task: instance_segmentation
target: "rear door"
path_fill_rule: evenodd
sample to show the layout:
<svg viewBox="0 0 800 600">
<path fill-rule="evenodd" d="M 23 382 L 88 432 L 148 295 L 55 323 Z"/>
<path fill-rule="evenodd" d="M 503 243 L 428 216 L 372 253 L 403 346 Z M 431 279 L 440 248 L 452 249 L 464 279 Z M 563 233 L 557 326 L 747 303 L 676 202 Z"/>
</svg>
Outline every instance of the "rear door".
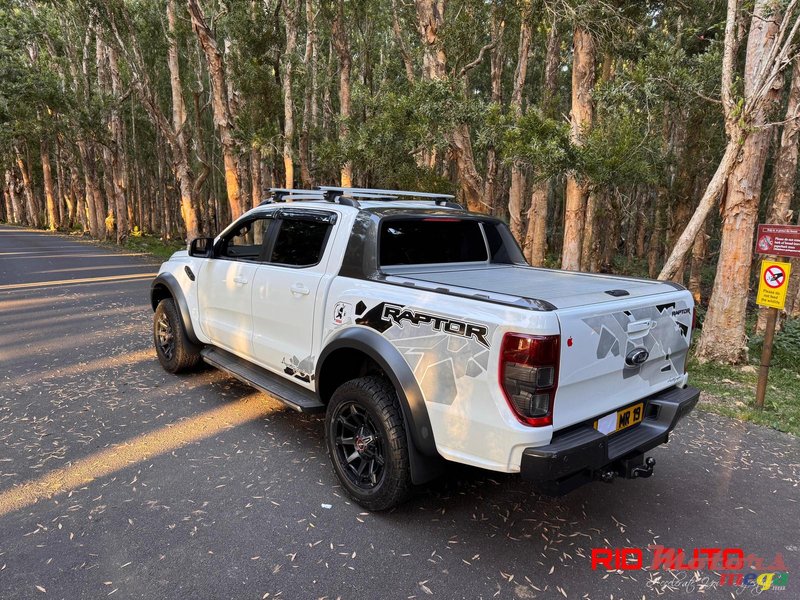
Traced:
<svg viewBox="0 0 800 600">
<path fill-rule="evenodd" d="M 684 374 L 691 333 L 693 301 L 688 291 L 678 291 L 669 293 L 557 310 L 562 332 L 561 359 L 554 409 L 554 428 L 558 429 L 603 415 L 681 382 Z"/>
<path fill-rule="evenodd" d="M 198 277 L 198 303 L 201 328 L 213 344 L 246 358 L 252 356 L 252 297 L 255 275 L 264 256 L 269 228 L 273 221 L 269 215 L 262 214 L 244 219 L 230 231 L 222 236 L 215 246 L 215 257 L 205 261 Z"/>
<path fill-rule="evenodd" d="M 265 263 L 256 272 L 253 296 L 253 348 L 255 361 L 266 367 L 292 377 L 299 383 L 311 386 L 315 361 L 312 355 L 314 323 L 325 302 L 323 281 L 330 279 L 326 267 L 337 216 L 335 212 L 305 209 L 281 209 L 276 217 L 274 241 L 270 245 Z"/>
</svg>

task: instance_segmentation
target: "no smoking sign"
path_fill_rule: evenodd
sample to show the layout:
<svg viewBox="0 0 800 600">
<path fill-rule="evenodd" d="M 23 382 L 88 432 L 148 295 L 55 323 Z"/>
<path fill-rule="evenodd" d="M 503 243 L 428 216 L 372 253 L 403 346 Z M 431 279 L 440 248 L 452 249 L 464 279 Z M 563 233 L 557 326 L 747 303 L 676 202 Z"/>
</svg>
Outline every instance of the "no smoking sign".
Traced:
<svg viewBox="0 0 800 600">
<path fill-rule="evenodd" d="M 787 292 L 788 283 L 791 267 L 790 263 L 770 261 L 764 260 L 761 266 L 761 277 L 756 302 L 760 305 L 780 309 L 784 309 Z"/>
</svg>

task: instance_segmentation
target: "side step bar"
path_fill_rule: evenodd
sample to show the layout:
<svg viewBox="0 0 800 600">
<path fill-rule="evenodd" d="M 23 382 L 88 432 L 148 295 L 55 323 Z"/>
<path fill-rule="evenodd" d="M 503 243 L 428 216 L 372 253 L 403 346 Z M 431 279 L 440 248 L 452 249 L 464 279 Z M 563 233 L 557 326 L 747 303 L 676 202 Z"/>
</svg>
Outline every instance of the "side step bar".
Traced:
<svg viewBox="0 0 800 600">
<path fill-rule="evenodd" d="M 325 406 L 314 393 L 285 379 L 219 348 L 207 347 L 201 351 L 202 359 L 210 365 L 226 372 L 242 382 L 268 394 L 281 401 L 291 408 L 299 412 L 316 412 L 324 410 Z"/>
</svg>

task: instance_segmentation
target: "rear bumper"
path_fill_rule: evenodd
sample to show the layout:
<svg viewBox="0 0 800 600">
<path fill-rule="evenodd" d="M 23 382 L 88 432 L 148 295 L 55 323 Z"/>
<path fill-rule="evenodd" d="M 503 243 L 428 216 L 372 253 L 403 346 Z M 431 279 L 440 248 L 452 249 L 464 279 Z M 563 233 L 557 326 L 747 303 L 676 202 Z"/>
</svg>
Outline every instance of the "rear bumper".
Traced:
<svg viewBox="0 0 800 600">
<path fill-rule="evenodd" d="M 561 495 L 595 478 L 598 473 L 604 470 L 622 471 L 620 475 L 629 476 L 631 464 L 643 457 L 643 453 L 668 441 L 669 432 L 673 430 L 679 420 L 692 411 L 698 401 L 700 393 L 697 388 L 671 388 L 644 399 L 646 417 L 640 424 L 610 437 L 599 432 L 588 424 L 554 436 L 549 445 L 527 449 L 523 452 L 520 469 L 522 477 L 536 482 L 542 492 L 554 495 Z"/>
</svg>

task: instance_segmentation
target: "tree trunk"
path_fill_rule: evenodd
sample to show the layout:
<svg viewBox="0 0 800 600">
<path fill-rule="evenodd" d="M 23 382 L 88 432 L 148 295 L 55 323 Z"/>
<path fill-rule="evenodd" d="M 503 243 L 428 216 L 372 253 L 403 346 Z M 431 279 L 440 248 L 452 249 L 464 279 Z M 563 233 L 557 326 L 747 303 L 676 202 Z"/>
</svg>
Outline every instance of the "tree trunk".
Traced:
<svg viewBox="0 0 800 600">
<path fill-rule="evenodd" d="M 397 0 L 392 0 L 392 30 L 402 58 L 407 79 L 410 84 L 414 84 L 415 76 L 411 52 L 401 26 L 398 13 Z"/>
<path fill-rule="evenodd" d="M 185 132 L 186 122 L 186 114 L 181 77 L 177 33 L 177 24 L 175 0 L 169 0 L 167 4 L 167 14 L 169 33 L 168 62 L 172 103 L 172 129 L 166 136 L 171 147 L 180 193 L 181 214 L 185 225 L 187 242 L 199 237 L 202 231 L 194 175 L 191 168 L 189 156 L 189 148 Z M 168 129 L 162 114 L 157 114 L 155 120 L 161 123 L 161 130 Z M 148 95 L 154 96 L 153 92 L 149 90 Z M 203 140 L 197 140 L 201 144 Z"/>
<path fill-rule="evenodd" d="M 79 139 L 76 143 L 78 147 L 83 170 L 85 183 L 84 187 L 85 195 L 86 212 L 88 217 L 90 234 L 97 239 L 105 239 L 104 221 L 105 215 L 105 208 L 97 177 L 94 150 L 88 142 Z"/>
<path fill-rule="evenodd" d="M 211 30 L 207 25 L 203 11 L 199 4 L 198 0 L 187 0 L 193 27 L 204 53 L 212 87 L 212 106 L 215 125 L 219 133 L 223 154 L 226 189 L 231 212 L 232 219 L 236 219 L 244 212 L 240 200 L 240 183 L 238 171 L 238 158 L 236 145 L 233 133 L 233 124 L 228 99 L 228 87 L 226 81 L 226 71 L 218 45 Z"/>
<path fill-rule="evenodd" d="M 59 220 L 56 205 L 52 175 L 52 169 L 49 154 L 49 148 L 45 137 L 43 135 L 40 141 L 40 155 L 42 167 L 44 188 L 46 204 L 46 216 L 48 229 L 53 231 L 57 229 L 59 225 Z"/>
<path fill-rule="evenodd" d="M 531 14 L 528 5 L 527 10 L 523 10 L 518 47 L 518 55 L 510 106 L 515 118 L 518 120 L 523 116 L 522 99 L 522 92 L 526 79 L 531 40 Z M 523 203 L 523 198 L 526 188 L 526 178 L 521 166 L 515 163 L 511 166 L 511 184 L 509 192 L 508 210 L 511 231 L 515 238 L 524 246 L 522 213 Z"/>
<path fill-rule="evenodd" d="M 708 235 L 706 233 L 706 225 L 704 224 L 698 235 L 692 248 L 692 256 L 688 288 L 694 297 L 695 303 L 700 304 L 702 300 L 702 274 L 706 259 Z"/>
<path fill-rule="evenodd" d="M 445 0 L 416 0 L 417 22 L 423 48 L 423 74 L 426 79 L 433 80 L 440 80 L 446 78 L 446 57 L 443 46 L 440 42 L 438 32 L 443 22 L 445 7 Z"/>
<path fill-rule="evenodd" d="M 286 44 L 285 51 L 282 56 L 282 81 L 284 122 L 283 149 L 283 159 L 285 175 L 285 187 L 289 189 L 294 188 L 294 162 L 293 158 L 294 126 L 293 96 L 292 89 L 293 65 L 294 55 L 297 45 L 298 24 L 299 16 L 299 4 L 297 0 L 284 0 L 282 5 L 284 14 L 284 23 L 286 35 Z"/>
<path fill-rule="evenodd" d="M 767 222 L 775 224 L 787 224 L 791 221 L 792 215 L 791 206 L 794 194 L 798 160 L 798 138 L 800 138 L 800 58 L 795 58 L 784 124 L 780 144 L 774 166 L 775 188 L 773 199 Z M 762 334 L 765 330 L 768 310 L 763 307 L 759 309 L 756 333 Z M 800 273 L 795 273 L 794 268 L 789 281 L 800 279 Z M 787 295 L 789 305 L 795 298 Z"/>
<path fill-rule="evenodd" d="M 754 115 L 751 125 L 754 129 L 743 142 L 741 159 L 730 174 L 722 218 L 722 237 L 715 281 L 697 353 L 699 359 L 735 364 L 747 359 L 745 321 L 752 260 L 754 230 L 757 219 L 763 174 L 771 132 L 767 125 L 767 110 L 761 107 Z M 752 96 L 760 70 L 764 68 L 765 52 L 777 34 L 779 23 L 765 15 L 774 16 L 773 0 L 757 0 L 748 37 L 744 82 L 745 97 Z M 774 99 L 778 96 L 779 88 L 773 86 L 768 94 Z"/>
<path fill-rule="evenodd" d="M 22 224 L 24 221 L 24 208 L 22 202 L 19 197 L 16 178 L 13 169 L 7 169 L 5 173 L 5 179 L 10 199 L 12 212 L 10 214 L 12 215 L 8 222 L 15 224 Z"/>
<path fill-rule="evenodd" d="M 502 106 L 502 74 L 504 59 L 504 47 L 503 38 L 505 27 L 505 21 L 499 13 L 498 5 L 493 4 L 491 8 L 491 19 L 492 41 L 494 45 L 491 52 L 490 65 L 491 101 L 498 107 Z M 494 215 L 499 200 L 498 195 L 501 187 L 500 176 L 500 162 L 497 156 L 497 150 L 492 142 L 487 147 L 486 172 L 484 183 L 483 198 L 489 212 Z M 515 239 L 522 243 L 521 230 Z M 527 16 L 523 16 L 523 21 L 528 21 Z"/>
<path fill-rule="evenodd" d="M 333 41 L 337 52 L 339 63 L 339 93 L 340 105 L 339 142 L 346 143 L 349 131 L 349 122 L 351 114 L 351 82 L 350 84 L 352 62 L 347 33 L 348 29 L 345 25 L 344 0 L 338 0 L 333 25 Z M 347 161 L 342 165 L 340 177 L 342 186 L 348 187 L 353 185 L 353 170 L 351 161 Z"/>
<path fill-rule="evenodd" d="M 546 255 L 548 207 L 550 191 L 550 179 L 540 179 L 533 186 L 524 247 L 526 257 L 532 266 L 543 266 Z M 558 22 L 554 19 L 548 33 L 545 62 L 544 85 L 542 98 L 543 114 L 554 117 L 557 102 L 558 80 L 558 71 L 560 64 L 560 36 L 558 30 Z"/>
<path fill-rule="evenodd" d="M 310 139 L 315 101 L 316 81 L 316 28 L 313 0 L 305 0 L 306 30 L 307 28 L 304 61 L 306 69 L 302 126 L 299 143 L 299 154 L 302 186 L 306 188 L 312 188 L 314 183 L 311 173 Z"/>
<path fill-rule="evenodd" d="M 262 179 L 261 156 L 260 150 L 254 146 L 251 148 L 250 157 L 250 172 L 251 190 L 252 206 L 255 207 L 261 203 L 262 199 Z"/>
<path fill-rule="evenodd" d="M 593 104 L 591 96 L 595 81 L 595 46 L 592 34 L 581 26 L 575 26 L 573 44 L 571 131 L 570 136 L 573 143 L 580 146 L 593 121 Z M 588 186 L 583 182 L 579 181 L 574 173 L 569 173 L 567 179 L 565 212 L 564 219 L 564 236 L 561 268 L 567 270 L 580 270 L 581 253 Z"/>
<path fill-rule="evenodd" d="M 122 92 L 116 49 L 109 45 L 106 49 L 111 86 L 111 92 L 114 99 L 114 105 L 110 117 L 110 130 L 112 138 L 112 144 L 111 160 L 113 187 L 116 217 L 117 235 L 117 243 L 122 244 L 126 241 L 130 230 L 127 196 L 127 177 L 126 158 L 124 146 L 124 128 L 119 111 L 119 105 Z"/>
<path fill-rule="evenodd" d="M 599 190 L 593 190 L 588 195 L 585 213 L 585 219 L 581 251 L 581 269 L 590 272 L 597 272 L 599 269 L 599 241 L 595 233 L 595 228 L 598 210 L 600 203 L 601 194 Z M 609 231 L 605 231 L 607 236 Z"/>
<path fill-rule="evenodd" d="M 785 311 L 788 316 L 795 318 L 800 318 L 800 276 L 790 276 L 787 291 L 787 302 Z M 792 268 L 791 273 L 796 275 L 800 275 L 800 257 L 791 259 Z M 798 214 L 797 225 L 800 226 L 800 214 Z"/>
<path fill-rule="evenodd" d="M 28 169 L 24 159 L 16 143 L 14 147 L 17 165 L 21 173 L 22 179 L 25 204 L 23 223 L 32 227 L 41 227 L 41 221 L 39 211 L 35 201 L 33 188 Z"/>
<path fill-rule="evenodd" d="M 6 223 L 13 223 L 13 211 L 10 194 L 8 188 L 8 186 L 4 186 L 2 190 L 3 204 L 3 210 L 2 221 Z"/>
</svg>

